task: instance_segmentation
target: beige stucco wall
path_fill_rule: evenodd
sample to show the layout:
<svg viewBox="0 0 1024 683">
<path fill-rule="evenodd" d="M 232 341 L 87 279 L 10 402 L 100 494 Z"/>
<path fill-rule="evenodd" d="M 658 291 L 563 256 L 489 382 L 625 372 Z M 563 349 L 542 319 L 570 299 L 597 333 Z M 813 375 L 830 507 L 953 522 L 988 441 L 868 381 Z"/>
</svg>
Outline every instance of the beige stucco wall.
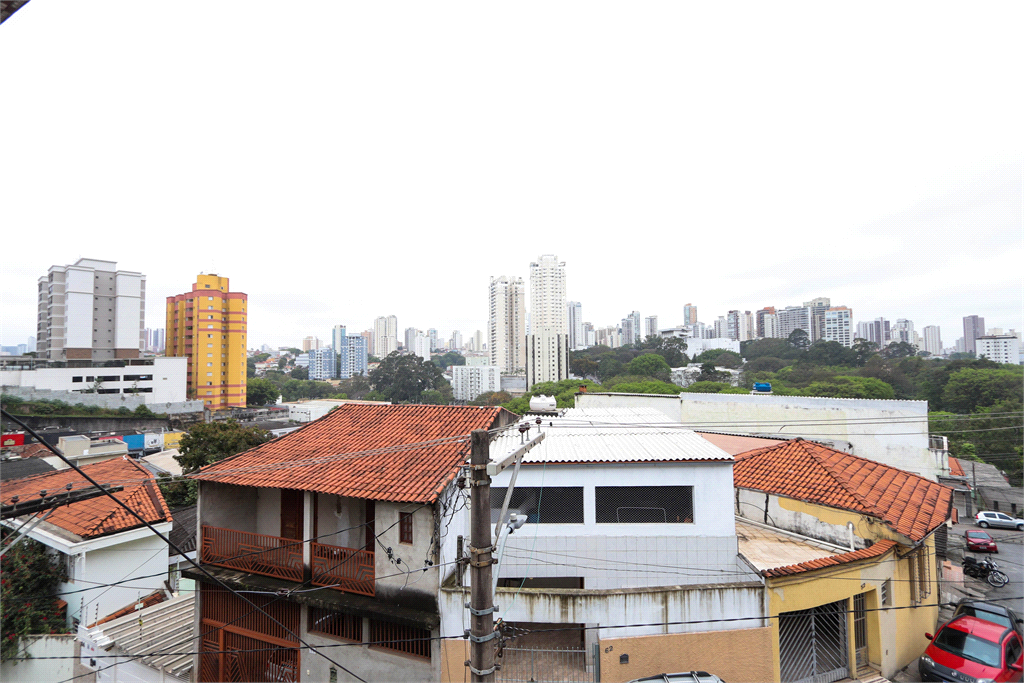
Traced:
<svg viewBox="0 0 1024 683">
<path fill-rule="evenodd" d="M 463 683 L 469 679 L 469 671 L 465 664 L 470 658 L 469 640 L 450 639 L 440 641 L 441 647 L 440 678 L 441 683 Z"/>
<path fill-rule="evenodd" d="M 602 639 L 600 643 L 601 655 L 601 681 L 607 683 L 619 683 L 655 674 L 697 670 L 708 671 L 731 683 L 749 683 L 773 680 L 772 655 L 772 628 L 747 629 Z M 628 664 L 619 663 L 621 655 L 628 655 Z"/>
</svg>

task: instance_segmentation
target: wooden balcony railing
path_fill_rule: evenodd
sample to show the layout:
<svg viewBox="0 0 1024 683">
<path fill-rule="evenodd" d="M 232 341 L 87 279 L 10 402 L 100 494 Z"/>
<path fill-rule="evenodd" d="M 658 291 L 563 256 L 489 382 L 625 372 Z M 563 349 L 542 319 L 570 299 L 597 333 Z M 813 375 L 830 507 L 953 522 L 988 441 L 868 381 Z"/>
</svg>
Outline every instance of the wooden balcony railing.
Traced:
<svg viewBox="0 0 1024 683">
<path fill-rule="evenodd" d="M 303 544 L 298 540 L 203 525 L 200 559 L 202 563 L 299 582 L 304 581 Z M 375 594 L 374 552 L 312 542 L 312 584 L 334 588 L 338 590 L 371 596 Z"/>
<path fill-rule="evenodd" d="M 312 542 L 312 584 L 331 587 L 340 590 L 370 596 L 375 596 L 375 577 L 374 552 L 347 548 Z"/>
</svg>

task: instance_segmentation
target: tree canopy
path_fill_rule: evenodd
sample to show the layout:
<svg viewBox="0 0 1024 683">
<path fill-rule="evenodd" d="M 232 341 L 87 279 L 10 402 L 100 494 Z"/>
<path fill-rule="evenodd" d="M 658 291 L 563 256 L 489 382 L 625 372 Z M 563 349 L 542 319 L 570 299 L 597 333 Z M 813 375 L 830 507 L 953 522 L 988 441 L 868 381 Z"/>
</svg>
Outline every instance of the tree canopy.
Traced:
<svg viewBox="0 0 1024 683">
<path fill-rule="evenodd" d="M 255 426 L 246 427 L 233 420 L 227 420 L 192 425 L 180 441 L 178 448 L 180 454 L 176 458 L 185 473 L 191 473 L 206 465 L 257 446 L 269 440 L 271 435 Z"/>
<path fill-rule="evenodd" d="M 280 396 L 281 392 L 277 385 L 273 382 L 267 379 L 257 378 L 251 378 L 247 380 L 246 393 L 247 405 L 254 406 L 263 406 L 275 403 Z"/>
<path fill-rule="evenodd" d="M 393 352 L 380 362 L 379 366 L 369 374 L 369 380 L 375 394 L 394 403 L 413 403 L 422 402 L 424 392 L 431 390 L 441 394 L 444 404 L 451 398 L 451 384 L 444 378 L 442 369 L 433 362 L 425 361 L 417 355 L 401 355 L 397 352 Z M 430 393 L 426 398 L 436 402 L 437 396 Z"/>
</svg>

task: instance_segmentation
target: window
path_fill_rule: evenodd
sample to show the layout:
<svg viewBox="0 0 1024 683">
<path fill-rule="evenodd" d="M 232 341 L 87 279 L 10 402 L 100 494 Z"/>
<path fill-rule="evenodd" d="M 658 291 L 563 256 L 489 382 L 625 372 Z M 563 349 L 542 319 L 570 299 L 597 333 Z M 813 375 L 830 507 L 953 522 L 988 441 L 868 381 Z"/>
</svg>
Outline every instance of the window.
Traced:
<svg viewBox="0 0 1024 683">
<path fill-rule="evenodd" d="M 413 542 L 413 513 L 409 512 L 400 512 L 399 515 L 400 519 L 399 522 L 400 542 L 412 544 Z"/>
<path fill-rule="evenodd" d="M 424 658 L 430 660 L 430 631 L 426 629 L 403 625 L 376 619 L 370 619 L 370 641 L 373 646 Z"/>
<path fill-rule="evenodd" d="M 153 381 L 153 375 L 124 375 L 124 381 Z"/>
<path fill-rule="evenodd" d="M 82 376 L 76 376 L 72 377 L 72 382 L 75 383 L 79 383 L 83 381 L 83 380 Z"/>
<path fill-rule="evenodd" d="M 357 616 L 311 606 L 309 610 L 309 631 L 349 641 L 362 643 L 363 638 L 363 618 Z"/>
<path fill-rule="evenodd" d="M 507 515 L 517 513 L 526 515 L 528 523 L 583 523 L 583 487 L 515 487 L 511 496 Z M 507 490 L 507 487 L 491 487 L 491 524 L 497 523 Z"/>
<path fill-rule="evenodd" d="M 644 487 L 597 487 L 595 491 L 596 523 L 693 523 L 693 486 L 646 486 Z"/>
<path fill-rule="evenodd" d="M 101 394 L 116 394 L 120 393 L 120 389 L 109 389 L 99 388 L 96 393 Z"/>
<path fill-rule="evenodd" d="M 889 606 L 892 604 L 891 591 L 891 580 L 888 579 L 883 581 L 880 587 L 880 601 L 883 606 Z"/>
<path fill-rule="evenodd" d="M 1005 647 L 1005 660 L 1007 664 L 1016 663 L 1021 654 L 1022 648 L 1021 641 L 1013 634 L 1007 639 Z"/>
</svg>

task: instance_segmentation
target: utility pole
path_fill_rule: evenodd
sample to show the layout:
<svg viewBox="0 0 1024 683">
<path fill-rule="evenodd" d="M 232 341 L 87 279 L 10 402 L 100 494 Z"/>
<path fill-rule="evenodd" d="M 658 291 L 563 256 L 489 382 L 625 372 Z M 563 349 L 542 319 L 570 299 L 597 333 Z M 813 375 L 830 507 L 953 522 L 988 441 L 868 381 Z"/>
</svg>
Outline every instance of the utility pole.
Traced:
<svg viewBox="0 0 1024 683">
<path fill-rule="evenodd" d="M 473 681 L 493 681 L 494 663 L 494 645 L 490 642 L 495 636 L 493 626 L 492 560 L 492 540 L 490 526 L 490 476 L 486 470 L 489 459 L 489 436 L 486 430 L 474 430 L 471 435 L 471 532 L 470 555 L 471 598 L 470 665 Z"/>
<path fill-rule="evenodd" d="M 471 599 L 469 607 L 471 612 L 470 649 L 471 658 L 469 664 L 474 682 L 493 681 L 494 665 L 494 645 L 491 641 L 496 635 L 493 625 L 492 558 L 492 539 L 490 525 L 490 486 L 491 478 L 487 470 L 489 459 L 489 436 L 487 430 L 474 430 L 471 435 L 471 532 L 470 555 Z"/>
</svg>

